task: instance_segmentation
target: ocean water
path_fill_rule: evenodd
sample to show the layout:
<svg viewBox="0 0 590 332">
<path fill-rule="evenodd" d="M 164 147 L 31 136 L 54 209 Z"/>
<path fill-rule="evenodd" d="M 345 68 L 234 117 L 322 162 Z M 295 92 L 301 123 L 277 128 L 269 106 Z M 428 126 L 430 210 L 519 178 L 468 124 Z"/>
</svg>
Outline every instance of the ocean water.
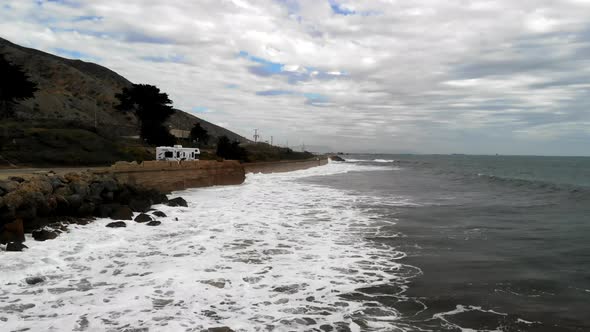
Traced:
<svg viewBox="0 0 590 332">
<path fill-rule="evenodd" d="M 56 240 L 43 242 L 26 241 L 31 249 L 22 253 L 0 252 L 0 331 L 44 331 L 197 331 L 222 325 L 241 331 L 590 331 L 590 158 L 352 155 L 346 161 L 297 172 L 274 174 L 249 174 L 244 185 L 196 189 L 175 193 L 187 199 L 189 208 L 156 207 L 168 215 L 157 228 L 131 222 L 126 229 L 105 229 L 106 218 L 86 226 L 75 226 Z M 27 285 L 26 277 L 44 277 L 43 283 Z"/>
</svg>

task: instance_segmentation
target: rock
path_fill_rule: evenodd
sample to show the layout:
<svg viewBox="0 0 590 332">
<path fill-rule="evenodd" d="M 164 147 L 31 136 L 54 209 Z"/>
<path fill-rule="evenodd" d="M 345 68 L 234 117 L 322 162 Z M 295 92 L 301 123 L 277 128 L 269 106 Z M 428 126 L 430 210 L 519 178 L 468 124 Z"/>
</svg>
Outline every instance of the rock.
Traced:
<svg viewBox="0 0 590 332">
<path fill-rule="evenodd" d="M 188 205 L 186 201 L 181 197 L 177 197 L 177 198 L 170 199 L 166 204 L 167 205 L 173 207 L 181 206 L 184 207 L 188 207 Z"/>
<path fill-rule="evenodd" d="M 149 222 L 145 225 L 150 226 L 157 226 L 161 225 L 161 222 L 156 220 L 154 220 Z"/>
<path fill-rule="evenodd" d="M 54 191 L 60 188 L 65 187 L 65 180 L 63 177 L 59 176 L 53 176 L 49 177 L 49 182 L 52 186 Z"/>
<path fill-rule="evenodd" d="M 66 199 L 71 209 L 76 210 L 82 205 L 82 198 L 81 196 L 77 194 L 72 194 L 74 195 L 67 196 Z"/>
<path fill-rule="evenodd" d="M 320 329 L 321 330 L 325 332 L 330 332 L 334 330 L 334 328 L 330 325 L 324 324 L 319 327 Z"/>
<path fill-rule="evenodd" d="M 27 249 L 29 248 L 25 245 L 19 242 L 11 242 L 7 244 L 6 251 L 9 252 L 19 252 L 24 250 L 22 249 Z"/>
<path fill-rule="evenodd" d="M 3 180 L 1 181 L 0 182 L 0 190 L 4 191 L 6 193 L 4 194 L 11 192 L 15 190 L 19 187 L 19 182 L 7 180 Z"/>
<path fill-rule="evenodd" d="M 41 229 L 37 230 L 34 230 L 32 233 L 33 238 L 37 241 L 44 241 L 53 239 L 57 238 L 58 234 L 57 232 L 48 230 L 46 229 Z"/>
<path fill-rule="evenodd" d="M 133 216 L 133 211 L 127 206 L 120 206 L 113 210 L 109 217 L 112 219 L 119 220 L 132 220 Z"/>
<path fill-rule="evenodd" d="M 54 190 L 54 194 L 59 195 L 65 197 L 67 197 L 73 194 L 75 194 L 74 193 L 69 186 L 64 186 L 62 187 L 57 188 Z"/>
<path fill-rule="evenodd" d="M 109 218 L 112 213 L 117 209 L 121 207 L 121 205 L 119 204 L 114 203 L 110 204 L 103 204 L 99 205 L 95 211 L 97 216 L 103 218 Z"/>
<path fill-rule="evenodd" d="M 53 188 L 47 177 L 35 177 L 28 181 L 21 183 L 19 190 L 27 192 L 34 192 L 46 195 L 53 193 Z"/>
<path fill-rule="evenodd" d="M 208 327 L 207 332 L 233 332 L 235 331 L 226 326 L 221 326 L 223 327 L 217 327 L 209 328 Z"/>
<path fill-rule="evenodd" d="M 147 212 L 150 208 L 152 204 L 153 203 L 149 200 L 145 199 L 131 199 L 129 203 L 129 206 L 133 211 L 138 212 Z"/>
<path fill-rule="evenodd" d="M 25 240 L 23 223 L 23 219 L 17 219 L 10 223 L 6 223 L 3 225 L 3 229 L 0 233 L 0 243 L 4 244 L 11 242 L 24 242 Z"/>
<path fill-rule="evenodd" d="M 16 176 L 12 176 L 8 178 L 9 180 L 20 183 L 24 182 L 25 180 L 24 178 Z"/>
<path fill-rule="evenodd" d="M 83 180 L 79 180 L 70 183 L 70 188 L 74 193 L 79 195 L 83 197 L 88 195 L 89 191 L 89 188 L 88 183 L 81 181 Z"/>
<path fill-rule="evenodd" d="M 157 217 L 164 218 L 162 217 L 167 217 L 167 215 L 161 211 L 157 210 L 156 210 L 152 212 L 153 215 Z"/>
<path fill-rule="evenodd" d="M 30 285 L 33 285 L 44 282 L 45 280 L 45 278 L 36 276 L 38 277 L 29 277 L 25 279 L 25 282 Z"/>
<path fill-rule="evenodd" d="M 93 214 L 95 210 L 95 204 L 92 202 L 85 202 L 84 201 L 78 210 L 78 215 L 81 216 L 88 216 L 93 215 Z"/>
<path fill-rule="evenodd" d="M 126 227 L 126 223 L 122 221 L 118 221 L 116 222 L 112 222 L 106 225 L 106 227 L 113 228 L 119 228 Z"/>
<path fill-rule="evenodd" d="M 153 220 L 149 215 L 142 213 L 135 217 L 134 221 L 138 222 L 139 223 L 149 222 Z"/>
<path fill-rule="evenodd" d="M 330 156 L 329 159 L 333 161 L 345 162 L 344 161 L 346 160 L 342 158 L 343 157 L 335 156 Z"/>
</svg>

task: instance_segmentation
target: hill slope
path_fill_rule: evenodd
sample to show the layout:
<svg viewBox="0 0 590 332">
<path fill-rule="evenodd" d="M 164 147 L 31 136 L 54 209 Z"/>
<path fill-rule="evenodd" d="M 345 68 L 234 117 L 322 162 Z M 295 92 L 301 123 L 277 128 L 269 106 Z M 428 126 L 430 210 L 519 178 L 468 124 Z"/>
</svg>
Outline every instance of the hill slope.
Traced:
<svg viewBox="0 0 590 332">
<path fill-rule="evenodd" d="M 16 109 L 18 117 L 22 119 L 54 120 L 73 121 L 93 126 L 95 118 L 99 126 L 106 125 L 119 135 L 131 136 L 137 134 L 138 124 L 136 117 L 132 114 L 119 112 L 113 108 L 117 103 L 115 96 L 123 88 L 132 85 L 130 81 L 113 71 L 99 65 L 79 60 L 72 60 L 60 57 L 37 50 L 23 47 L 0 38 L 0 53 L 5 54 L 9 61 L 22 66 L 32 80 L 38 83 L 39 91 L 35 94 L 35 98 L 24 101 Z M 214 136 L 226 135 L 232 139 L 243 141 L 249 141 L 233 132 L 205 121 L 183 111 L 177 110 L 177 114 L 173 115 L 170 122 L 179 129 L 190 130 L 193 124 L 198 122 Z"/>
<path fill-rule="evenodd" d="M 129 151 L 129 147 L 143 147 L 141 142 L 127 142 L 123 136 L 133 136 L 138 134 L 138 121 L 134 114 L 117 111 L 114 107 L 118 102 L 114 95 L 132 84 L 129 80 L 109 69 L 93 63 L 67 59 L 33 49 L 20 46 L 0 38 L 0 53 L 5 55 L 10 62 L 21 66 L 39 88 L 34 98 L 21 102 L 15 109 L 15 119 L 2 121 L 0 125 L 0 164 L 4 158 L 14 164 L 59 164 L 60 158 L 56 155 L 59 149 L 72 148 L 77 138 L 89 140 L 91 135 L 98 136 L 91 139 L 98 143 L 89 145 L 99 147 L 103 144 L 108 151 L 98 151 L 87 146 L 78 148 L 80 153 L 85 152 L 89 157 L 98 152 L 106 155 L 90 159 L 89 164 L 104 164 L 121 159 L 148 158 L 143 151 Z M 225 135 L 234 140 L 249 142 L 245 138 L 224 128 L 215 125 L 179 110 L 168 120 L 172 128 L 190 130 L 193 125 L 198 122 L 213 136 Z M 53 138 L 54 146 L 46 145 L 47 134 Z M 83 163 L 87 158 L 82 157 L 68 163 Z M 41 160 L 36 157 L 40 152 L 46 156 Z M 33 134 L 43 133 L 36 141 Z M 79 132 L 64 132 L 75 129 Z M 69 151 L 74 155 L 79 151 Z"/>
</svg>

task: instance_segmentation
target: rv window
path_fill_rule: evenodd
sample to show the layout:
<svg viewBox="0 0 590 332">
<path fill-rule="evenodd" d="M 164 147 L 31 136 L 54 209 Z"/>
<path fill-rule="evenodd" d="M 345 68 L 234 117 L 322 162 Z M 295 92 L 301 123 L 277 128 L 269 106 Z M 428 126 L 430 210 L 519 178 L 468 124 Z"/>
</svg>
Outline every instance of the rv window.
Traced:
<svg viewBox="0 0 590 332">
<path fill-rule="evenodd" d="M 169 151 L 167 151 L 164 153 L 164 157 L 168 158 L 172 158 L 173 156 L 173 152 Z"/>
<path fill-rule="evenodd" d="M 180 152 L 178 150 L 177 152 L 177 158 L 181 157 L 180 156 Z"/>
</svg>

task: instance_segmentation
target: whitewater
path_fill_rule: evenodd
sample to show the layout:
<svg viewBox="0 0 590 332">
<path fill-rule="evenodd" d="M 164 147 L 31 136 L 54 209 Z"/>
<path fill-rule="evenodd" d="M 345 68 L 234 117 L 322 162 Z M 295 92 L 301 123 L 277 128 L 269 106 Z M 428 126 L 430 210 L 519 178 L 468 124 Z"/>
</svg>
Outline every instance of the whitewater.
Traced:
<svg viewBox="0 0 590 332">
<path fill-rule="evenodd" d="M 0 252 L 0 323 L 3 331 L 27 329 L 35 331 L 148 331 L 199 331 L 212 327 L 227 326 L 237 331 L 276 331 L 326 329 L 328 325 L 336 329 L 365 330 L 406 330 L 395 325 L 400 315 L 394 308 L 370 301 L 372 296 L 400 301 L 409 279 L 420 273 L 419 269 L 399 263 L 405 254 L 388 245 L 372 243 L 371 238 L 398 236 L 382 232 L 383 227 L 392 225 L 395 221 L 386 221 L 360 207 L 375 204 L 402 205 L 414 203 L 402 198 L 379 198 L 305 182 L 305 178 L 350 172 L 394 169 L 386 166 L 366 166 L 347 163 L 331 163 L 325 166 L 302 171 L 276 174 L 249 174 L 243 185 L 193 189 L 174 193 L 170 197 L 181 196 L 187 200 L 188 208 L 153 206 L 167 215 L 158 228 L 129 221 L 126 228 L 111 229 L 104 226 L 112 220 L 100 219 L 86 226 L 71 226 L 70 231 L 51 241 L 37 242 L 27 238 L 29 249 L 21 253 Z M 44 280 L 31 286 L 25 281 L 33 276 Z"/>
</svg>

